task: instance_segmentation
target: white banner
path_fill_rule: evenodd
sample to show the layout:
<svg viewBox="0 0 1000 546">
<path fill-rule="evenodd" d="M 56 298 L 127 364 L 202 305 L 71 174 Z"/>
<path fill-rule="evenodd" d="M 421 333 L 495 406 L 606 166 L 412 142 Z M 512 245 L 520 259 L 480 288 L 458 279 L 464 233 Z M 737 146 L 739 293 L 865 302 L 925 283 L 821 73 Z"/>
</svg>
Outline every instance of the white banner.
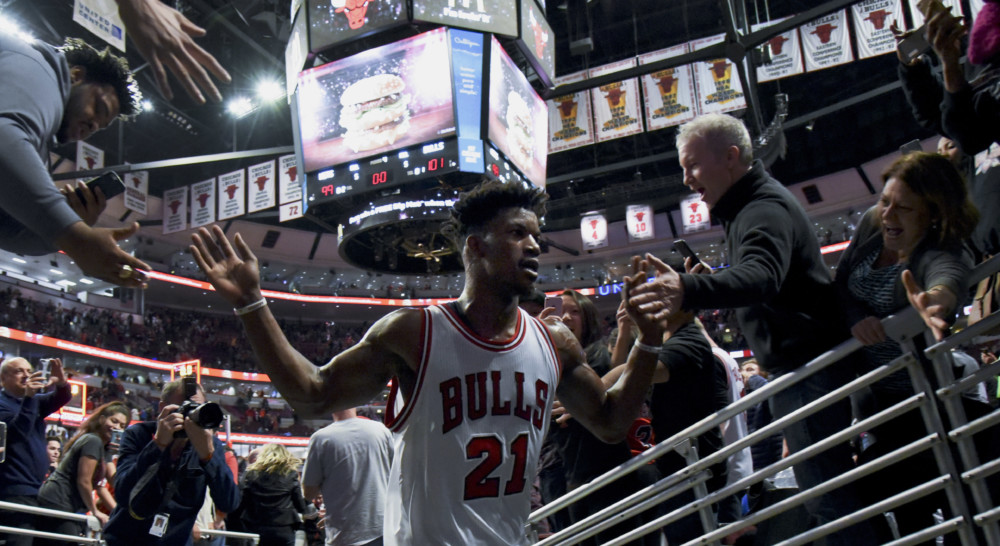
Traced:
<svg viewBox="0 0 1000 546">
<path fill-rule="evenodd" d="M 651 239 L 655 236 L 653 222 L 653 211 L 651 206 L 647 205 L 628 205 L 626 217 L 627 223 L 627 229 L 630 242 L 635 242 L 647 239 Z"/>
<path fill-rule="evenodd" d="M 136 171 L 134 172 L 126 173 L 124 179 L 125 188 L 124 199 L 124 207 L 144 216 L 148 213 L 148 171 Z"/>
<path fill-rule="evenodd" d="M 215 222 L 216 210 L 215 196 L 216 192 L 216 179 L 212 178 L 207 180 L 197 183 L 191 185 L 191 227 L 195 228 L 211 224 Z"/>
<path fill-rule="evenodd" d="M 591 107 L 589 92 L 585 90 L 574 94 L 557 97 L 547 102 L 549 117 L 549 153 L 557 152 L 592 144 L 595 140 L 592 122 Z M 587 75 L 586 70 L 572 74 L 556 78 L 553 83 L 557 86 L 584 80 Z"/>
<path fill-rule="evenodd" d="M 970 0 L 970 9 L 973 22 L 976 19 L 983 8 L 986 0 Z"/>
<path fill-rule="evenodd" d="M 894 22 L 902 30 L 906 31 L 906 24 L 903 15 L 902 0 L 865 0 L 852 6 L 853 25 L 855 30 L 858 58 L 863 59 L 896 51 L 895 39 L 890 29 Z"/>
<path fill-rule="evenodd" d="M 581 236 L 584 249 L 591 250 L 608 246 L 607 233 L 607 222 L 605 217 L 602 213 L 592 212 L 582 217 L 581 222 Z"/>
<path fill-rule="evenodd" d="M 804 68 L 799 36 L 796 28 L 773 37 L 766 42 L 772 62 L 764 66 L 757 67 L 757 76 L 758 82 L 770 81 L 803 73 Z M 781 22 L 789 17 L 753 25 L 750 29 L 754 32 L 769 27 Z"/>
<path fill-rule="evenodd" d="M 293 219 L 303 217 L 302 202 L 290 202 L 279 206 L 279 222 L 284 222 Z"/>
<path fill-rule="evenodd" d="M 245 214 L 245 170 L 240 170 L 218 176 L 218 220 L 224 220 Z"/>
<path fill-rule="evenodd" d="M 699 106 L 699 114 L 716 113 L 722 113 L 746 108 L 746 100 L 739 77 L 737 66 L 727 58 L 718 58 L 707 61 L 698 62 L 693 65 Z M 693 52 L 724 41 L 725 37 L 722 34 L 689 42 Z"/>
<path fill-rule="evenodd" d="M 76 152 L 76 170 L 92 170 L 104 167 L 104 158 L 105 154 L 103 150 L 87 143 L 83 141 L 77 141 Z"/>
<path fill-rule="evenodd" d="M 163 233 L 168 234 L 181 231 L 187 229 L 187 204 L 188 186 L 176 188 L 164 192 L 162 203 L 163 209 Z"/>
<path fill-rule="evenodd" d="M 691 66 L 684 65 L 655 72 L 641 76 L 644 95 L 645 117 L 647 127 L 650 131 L 683 124 L 697 116 L 695 89 Z M 681 44 L 672 47 L 640 55 L 638 59 L 640 66 L 660 60 L 677 56 L 689 52 L 689 44 Z"/>
<path fill-rule="evenodd" d="M 799 28 L 802 42 L 806 71 L 814 71 L 851 62 L 853 58 L 848 30 L 847 13 L 845 9 L 822 17 L 805 24 Z"/>
<path fill-rule="evenodd" d="M 293 202 L 301 202 L 303 198 L 302 180 L 299 177 L 297 162 L 295 155 L 282 156 L 278 159 L 279 201 L 282 204 Z"/>
<path fill-rule="evenodd" d="M 699 194 L 693 194 L 680 202 L 683 229 L 683 233 L 687 234 L 706 230 L 710 228 L 710 214 L 707 204 L 702 201 Z"/>
<path fill-rule="evenodd" d="M 918 4 L 921 0 L 908 0 L 911 13 L 915 27 L 918 28 L 925 23 L 925 19 L 922 13 L 918 8 Z M 963 15 L 960 0 L 940 0 L 942 5 L 943 5 L 947 8 L 952 8 L 951 11 L 952 15 L 959 16 Z M 977 1 L 971 0 L 973 7 L 974 13 L 976 13 L 974 5 Z"/>
<path fill-rule="evenodd" d="M 639 104 L 639 90 L 637 77 L 623 81 L 607 84 L 591 90 L 591 95 L 594 111 L 594 125 L 597 142 L 602 142 L 643 132 L 643 128 Z M 589 74 L 591 78 L 611 73 L 636 66 L 635 58 L 601 66 L 590 70 Z"/>
<path fill-rule="evenodd" d="M 74 7 L 73 20 L 93 33 L 98 37 L 124 53 L 126 49 L 126 39 L 125 28 L 119 16 L 117 3 L 113 0 L 74 0 Z"/>
<path fill-rule="evenodd" d="M 252 213 L 261 210 L 275 206 L 275 160 L 265 162 L 251 166 L 247 168 L 248 176 L 248 184 L 249 192 L 247 203 L 248 212 Z"/>
</svg>

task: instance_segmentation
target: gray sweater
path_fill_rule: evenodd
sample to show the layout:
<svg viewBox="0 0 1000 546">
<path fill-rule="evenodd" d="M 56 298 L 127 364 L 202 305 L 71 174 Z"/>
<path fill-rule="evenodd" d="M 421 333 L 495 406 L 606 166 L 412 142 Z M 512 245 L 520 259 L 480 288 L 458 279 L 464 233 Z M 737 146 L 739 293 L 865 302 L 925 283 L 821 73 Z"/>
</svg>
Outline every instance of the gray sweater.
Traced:
<svg viewBox="0 0 1000 546">
<path fill-rule="evenodd" d="M 72 224 L 80 220 L 54 184 L 48 171 L 49 152 L 61 123 L 70 90 L 69 68 L 66 59 L 55 47 L 39 42 L 29 44 L 11 35 L 0 33 L 0 145 L 0 182 L 4 190 L 0 195 L 0 248 L 24 254 L 38 255 L 55 251 L 54 239 Z"/>
</svg>

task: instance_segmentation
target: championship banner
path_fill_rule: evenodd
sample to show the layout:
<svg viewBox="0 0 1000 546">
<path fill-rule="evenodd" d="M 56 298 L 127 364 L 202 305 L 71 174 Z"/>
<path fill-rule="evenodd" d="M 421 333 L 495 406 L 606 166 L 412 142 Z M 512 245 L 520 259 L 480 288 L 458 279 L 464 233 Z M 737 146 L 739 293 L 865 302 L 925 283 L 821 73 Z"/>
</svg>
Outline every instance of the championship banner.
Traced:
<svg viewBox="0 0 1000 546">
<path fill-rule="evenodd" d="M 647 205 L 628 205 L 626 217 L 628 234 L 630 243 L 653 238 L 655 236 L 653 222 L 653 211 L 651 206 Z"/>
<path fill-rule="evenodd" d="M 699 194 L 694 194 L 681 201 L 680 210 L 682 219 L 683 233 L 688 234 L 710 229 L 710 216 L 707 204 L 702 201 Z"/>
<path fill-rule="evenodd" d="M 895 53 L 896 49 L 895 39 L 890 29 L 894 22 L 902 30 L 907 30 L 903 11 L 902 0 L 865 0 L 852 6 L 853 23 L 859 59 L 864 59 L 884 54 Z"/>
<path fill-rule="evenodd" d="M 643 128 L 639 104 L 639 90 L 637 77 L 628 80 L 607 84 L 591 90 L 594 112 L 594 124 L 597 142 L 602 142 L 643 132 Z M 589 74 L 591 78 L 611 73 L 636 66 L 635 58 L 601 66 L 590 70 Z"/>
<path fill-rule="evenodd" d="M 804 73 L 804 68 L 799 35 L 796 29 L 792 29 L 784 33 L 770 38 L 766 44 L 771 58 L 771 63 L 757 68 L 757 82 L 765 82 L 800 74 Z M 761 29 L 769 27 L 781 22 L 789 17 L 752 25 L 751 30 L 755 32 Z"/>
<path fill-rule="evenodd" d="M 252 213 L 261 210 L 275 206 L 275 160 L 269 161 L 248 167 L 249 195 L 247 202 L 248 212 Z"/>
<path fill-rule="evenodd" d="M 245 170 L 239 170 L 218 176 L 218 220 L 224 220 L 245 214 Z"/>
<path fill-rule="evenodd" d="M 581 220 L 581 233 L 582 243 L 585 250 L 591 250 L 605 247 L 608 245 L 607 234 L 607 222 L 605 217 L 602 213 L 596 212 L 591 212 L 583 216 Z"/>
<path fill-rule="evenodd" d="M 162 199 L 163 213 L 163 234 L 168 234 L 185 230 L 187 227 L 187 205 L 188 187 L 184 186 L 165 191 Z"/>
<path fill-rule="evenodd" d="M 302 217 L 304 213 L 302 209 L 302 202 L 293 202 L 285 204 L 279 206 L 279 222 L 283 222 Z"/>
<path fill-rule="evenodd" d="M 722 113 L 746 108 L 746 101 L 736 64 L 726 58 L 718 58 L 707 61 L 698 62 L 693 64 L 699 107 L 699 114 L 716 113 Z M 691 50 L 696 51 L 724 41 L 725 36 L 721 34 L 690 42 Z"/>
<path fill-rule="evenodd" d="M 202 182 L 196 183 L 191 185 L 191 227 L 195 228 L 215 223 L 216 209 L 215 197 L 216 181 L 215 177 Z"/>
<path fill-rule="evenodd" d="M 76 152 L 76 170 L 92 170 L 104 167 L 104 151 L 83 141 L 77 141 Z"/>
<path fill-rule="evenodd" d="M 802 40 L 806 71 L 814 71 L 851 62 L 853 59 L 848 30 L 846 9 L 825 16 L 805 24 L 798 29 Z"/>
<path fill-rule="evenodd" d="M 126 173 L 124 177 L 125 190 L 123 199 L 125 208 L 145 216 L 148 212 L 148 171 L 136 171 L 134 172 Z"/>
<path fill-rule="evenodd" d="M 592 144 L 595 140 L 592 122 L 590 98 L 588 91 L 581 91 L 575 94 L 558 97 L 547 101 L 549 116 L 549 153 L 553 153 Z M 556 86 L 562 85 L 584 80 L 587 74 L 586 70 L 553 79 Z"/>
<path fill-rule="evenodd" d="M 919 28 L 925 21 L 923 14 L 917 6 L 922 0 L 908 0 L 908 2 L 915 28 Z M 940 0 L 942 5 L 946 8 L 951 8 L 951 14 L 954 16 L 961 16 L 963 13 L 960 0 Z M 975 8 L 976 0 L 969 0 L 973 7 L 973 13 L 979 13 Z"/>
<path fill-rule="evenodd" d="M 666 69 L 642 76 L 641 80 L 643 88 L 646 126 L 650 131 L 682 124 L 694 118 L 697 113 L 696 105 L 697 103 L 691 66 L 686 65 Z M 637 60 L 641 66 L 656 61 L 681 55 L 689 51 L 688 43 L 640 55 Z"/>
<path fill-rule="evenodd" d="M 119 16 L 117 2 L 113 0 L 74 0 L 73 20 L 106 42 L 122 52 L 126 51 L 125 47 L 126 38 L 124 25 Z"/>
<path fill-rule="evenodd" d="M 279 203 L 283 204 L 295 201 L 301 202 L 303 198 L 302 187 L 302 181 L 299 177 L 297 162 L 295 155 L 288 155 L 278 158 Z"/>
</svg>

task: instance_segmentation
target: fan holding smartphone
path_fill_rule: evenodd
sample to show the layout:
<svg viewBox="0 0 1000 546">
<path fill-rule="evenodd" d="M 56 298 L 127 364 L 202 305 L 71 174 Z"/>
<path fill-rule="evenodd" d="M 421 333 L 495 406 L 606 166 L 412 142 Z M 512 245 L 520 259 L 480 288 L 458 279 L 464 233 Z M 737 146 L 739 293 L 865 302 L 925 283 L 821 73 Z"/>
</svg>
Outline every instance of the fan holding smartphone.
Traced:
<svg viewBox="0 0 1000 546">
<path fill-rule="evenodd" d="M 707 273 L 711 274 L 712 270 L 710 266 L 701 260 L 684 239 L 676 239 L 673 243 L 673 249 L 684 257 L 685 268 L 686 272 L 696 274 Z"/>
</svg>

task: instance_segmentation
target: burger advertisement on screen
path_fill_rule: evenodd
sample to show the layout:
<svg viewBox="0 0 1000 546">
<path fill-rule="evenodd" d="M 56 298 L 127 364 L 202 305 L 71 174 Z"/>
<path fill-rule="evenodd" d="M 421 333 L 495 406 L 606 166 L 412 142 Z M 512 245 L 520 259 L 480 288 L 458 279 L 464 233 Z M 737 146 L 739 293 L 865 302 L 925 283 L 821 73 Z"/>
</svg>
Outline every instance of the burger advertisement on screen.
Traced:
<svg viewBox="0 0 1000 546">
<path fill-rule="evenodd" d="M 548 124 L 548 112 L 546 104 L 534 90 L 495 38 L 491 45 L 489 93 L 488 136 L 493 143 L 528 180 L 540 187 L 544 187 L 546 172 Z"/>
<path fill-rule="evenodd" d="M 414 37 L 366 51 L 301 73 L 299 79 L 298 119 L 305 171 L 312 172 L 452 135 L 455 131 L 452 89 L 446 82 L 450 81 L 450 64 L 440 60 L 449 58 L 446 29 L 438 29 Z"/>
</svg>

